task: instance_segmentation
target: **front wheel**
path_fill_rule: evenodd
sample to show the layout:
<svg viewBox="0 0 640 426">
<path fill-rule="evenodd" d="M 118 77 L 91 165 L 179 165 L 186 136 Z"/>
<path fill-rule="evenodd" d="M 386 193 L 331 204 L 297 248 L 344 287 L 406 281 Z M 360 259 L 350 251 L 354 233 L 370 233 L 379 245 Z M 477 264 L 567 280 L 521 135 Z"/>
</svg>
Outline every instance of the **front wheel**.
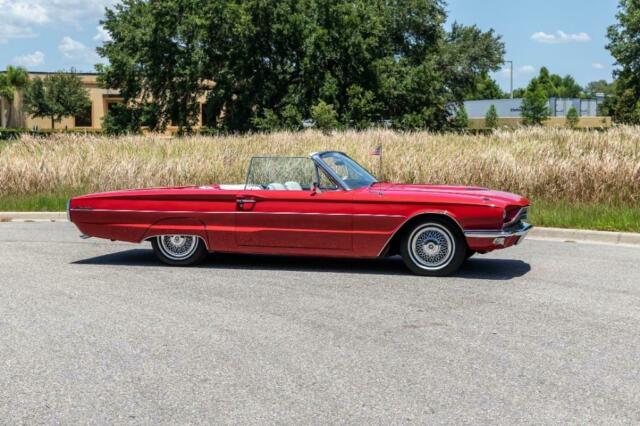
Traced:
<svg viewBox="0 0 640 426">
<path fill-rule="evenodd" d="M 459 230 L 444 222 L 433 220 L 429 220 L 416 225 L 405 234 L 401 242 L 401 255 L 407 267 L 415 274 L 427 276 L 444 276 L 449 275 L 457 271 L 465 260 L 467 248 L 464 239 Z"/>
<path fill-rule="evenodd" d="M 157 258 L 164 263 L 173 266 L 188 266 L 193 265 L 203 260 L 207 253 L 206 247 L 204 243 L 199 237 L 192 235 L 164 235 L 153 238 L 151 241 L 154 252 Z"/>
</svg>

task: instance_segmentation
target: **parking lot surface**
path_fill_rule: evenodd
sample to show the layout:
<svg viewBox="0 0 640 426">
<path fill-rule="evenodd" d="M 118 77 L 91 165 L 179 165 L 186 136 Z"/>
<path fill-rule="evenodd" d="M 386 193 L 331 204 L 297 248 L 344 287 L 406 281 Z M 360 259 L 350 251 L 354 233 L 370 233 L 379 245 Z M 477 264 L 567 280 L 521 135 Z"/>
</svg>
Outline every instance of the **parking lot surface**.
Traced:
<svg viewBox="0 0 640 426">
<path fill-rule="evenodd" d="M 427 278 L 410 275 L 399 258 L 366 261 L 249 256 L 211 255 L 204 265 L 194 268 L 171 268 L 158 264 L 149 247 L 92 239 L 83 241 L 70 223 L 0 223 L 0 423 L 59 424 L 226 424 L 515 424 L 619 424 L 640 422 L 640 248 L 528 240 L 518 247 L 472 258 L 455 277 Z"/>
</svg>

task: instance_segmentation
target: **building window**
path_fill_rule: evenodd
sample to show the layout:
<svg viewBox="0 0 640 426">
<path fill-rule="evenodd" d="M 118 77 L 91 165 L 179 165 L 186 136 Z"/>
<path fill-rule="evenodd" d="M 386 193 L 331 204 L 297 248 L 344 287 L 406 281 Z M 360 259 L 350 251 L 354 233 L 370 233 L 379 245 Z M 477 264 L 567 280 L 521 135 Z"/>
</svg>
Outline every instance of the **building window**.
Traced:
<svg viewBox="0 0 640 426">
<path fill-rule="evenodd" d="M 83 112 L 75 116 L 75 127 L 92 127 L 92 107 L 90 104 Z"/>
<path fill-rule="evenodd" d="M 216 127 L 216 120 L 217 116 L 214 104 L 207 102 L 201 104 L 201 122 L 202 126 L 211 127 Z"/>
<path fill-rule="evenodd" d="M 107 105 L 107 113 L 112 113 L 116 105 L 119 105 L 123 103 L 118 101 L 114 101 L 112 102 L 108 102 Z"/>
</svg>

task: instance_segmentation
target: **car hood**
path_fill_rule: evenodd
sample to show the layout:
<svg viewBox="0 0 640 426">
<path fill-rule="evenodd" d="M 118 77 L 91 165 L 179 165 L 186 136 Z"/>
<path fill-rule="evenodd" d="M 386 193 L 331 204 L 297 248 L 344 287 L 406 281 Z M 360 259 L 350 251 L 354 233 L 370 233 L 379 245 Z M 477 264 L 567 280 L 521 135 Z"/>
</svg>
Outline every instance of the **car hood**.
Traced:
<svg viewBox="0 0 640 426">
<path fill-rule="evenodd" d="M 466 200 L 475 203 L 489 203 L 501 206 L 516 205 L 526 206 L 530 204 L 528 199 L 519 195 L 507 192 L 499 191 L 477 186 L 443 185 L 413 184 L 381 183 L 371 188 L 371 190 L 379 191 L 385 194 L 392 195 L 404 195 L 412 197 L 421 197 L 422 196 L 430 198 L 436 197 L 440 199 L 449 197 L 453 200 L 460 201 Z"/>
</svg>

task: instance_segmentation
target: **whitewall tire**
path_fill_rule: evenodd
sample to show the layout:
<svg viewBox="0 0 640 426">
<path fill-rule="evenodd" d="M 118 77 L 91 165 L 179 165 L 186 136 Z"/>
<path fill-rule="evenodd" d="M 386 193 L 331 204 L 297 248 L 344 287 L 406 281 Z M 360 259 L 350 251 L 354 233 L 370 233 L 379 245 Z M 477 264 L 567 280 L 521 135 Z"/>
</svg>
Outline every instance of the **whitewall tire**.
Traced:
<svg viewBox="0 0 640 426">
<path fill-rule="evenodd" d="M 203 260 L 207 253 L 206 246 L 200 237 L 193 235 L 164 235 L 151 238 L 152 247 L 157 258 L 164 263 L 173 266 L 188 266 L 193 265 Z"/>
<path fill-rule="evenodd" d="M 429 276 L 444 276 L 449 275 L 457 271 L 465 260 L 467 250 L 466 243 L 460 231 L 446 222 L 437 220 L 426 220 L 415 225 L 406 232 L 401 241 L 401 255 L 408 268 L 415 274 Z"/>
</svg>

